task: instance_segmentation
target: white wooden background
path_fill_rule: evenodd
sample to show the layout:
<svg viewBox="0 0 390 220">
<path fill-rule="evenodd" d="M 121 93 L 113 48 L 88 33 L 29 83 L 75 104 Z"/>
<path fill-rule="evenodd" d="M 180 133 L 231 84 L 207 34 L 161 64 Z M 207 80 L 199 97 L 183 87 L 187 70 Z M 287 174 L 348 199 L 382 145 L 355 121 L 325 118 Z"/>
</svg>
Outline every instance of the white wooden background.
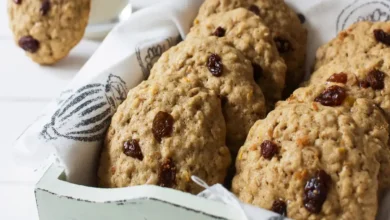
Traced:
<svg viewBox="0 0 390 220">
<path fill-rule="evenodd" d="M 28 124 L 32 122 L 49 101 L 56 97 L 75 75 L 79 69 L 88 59 L 97 48 L 100 42 L 84 40 L 75 48 L 67 58 L 54 66 L 50 67 L 42 67 L 34 63 L 24 55 L 23 51 L 16 47 L 13 41 L 12 36 L 8 28 L 8 20 L 6 10 L 6 1 L 1 1 L 0 4 L 0 220 L 37 220 L 38 216 L 36 211 L 33 187 L 39 177 L 36 176 L 27 169 L 16 165 L 11 156 L 11 151 L 12 143 Z"/>
</svg>

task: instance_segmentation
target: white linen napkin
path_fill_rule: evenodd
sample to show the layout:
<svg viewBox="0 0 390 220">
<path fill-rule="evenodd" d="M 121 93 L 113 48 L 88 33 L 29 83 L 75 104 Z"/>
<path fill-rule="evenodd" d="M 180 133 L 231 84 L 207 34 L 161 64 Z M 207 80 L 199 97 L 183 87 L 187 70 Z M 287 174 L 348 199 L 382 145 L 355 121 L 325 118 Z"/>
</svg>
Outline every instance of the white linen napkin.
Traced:
<svg viewBox="0 0 390 220">
<path fill-rule="evenodd" d="M 108 36 L 96 52 L 80 71 L 72 82 L 56 101 L 52 102 L 44 111 L 42 115 L 19 137 L 15 144 L 15 155 L 18 161 L 32 167 L 38 167 L 47 158 L 54 154 L 65 168 L 67 173 L 68 181 L 85 185 L 92 184 L 96 173 L 96 163 L 105 129 L 109 125 L 110 116 L 115 112 L 116 108 L 126 97 L 127 92 L 147 77 L 152 66 L 162 53 L 179 41 L 180 37 L 184 39 L 194 19 L 203 0 L 148 0 L 143 1 L 137 0 L 134 4 L 146 7 L 133 14 L 129 20 L 118 25 Z M 357 21 L 363 20 L 382 21 L 390 19 L 390 0 L 286 0 L 287 3 L 306 18 L 305 24 L 309 31 L 309 42 L 307 64 L 308 74 L 315 58 L 315 52 L 318 47 L 335 37 L 337 33 Z M 379 213 L 378 219 L 383 220 L 390 219 L 390 195 L 388 192 L 384 197 Z"/>
</svg>

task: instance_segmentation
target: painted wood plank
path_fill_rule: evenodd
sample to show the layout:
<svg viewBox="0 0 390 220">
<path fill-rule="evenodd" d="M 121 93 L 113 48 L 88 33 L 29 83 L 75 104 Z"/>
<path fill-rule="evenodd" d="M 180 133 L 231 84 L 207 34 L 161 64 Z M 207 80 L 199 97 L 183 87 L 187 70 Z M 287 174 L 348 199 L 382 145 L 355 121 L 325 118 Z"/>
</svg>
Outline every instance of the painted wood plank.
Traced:
<svg viewBox="0 0 390 220">
<path fill-rule="evenodd" d="M 1 209 L 0 214 L 0 219 L 7 220 L 38 220 L 38 215 L 34 193 L 34 185 L 9 185 L 0 183 L 0 193 L 1 197 L 0 202 Z"/>
<path fill-rule="evenodd" d="M 14 141 L 30 123 L 34 121 L 41 111 L 47 104 L 47 102 L 20 102 L 16 101 L 12 102 L 8 102 L 0 101 L 0 132 L 1 136 L 0 153 L 0 159 L 1 163 L 0 170 L 0 183 L 32 183 L 37 181 L 39 177 L 37 173 L 33 173 L 31 169 L 19 165 L 13 160 L 12 153 L 12 145 Z"/>
<path fill-rule="evenodd" d="M 50 99 L 56 97 L 65 87 L 94 52 L 97 48 L 99 44 L 98 42 L 84 40 L 63 60 L 53 66 L 41 66 L 33 62 L 27 57 L 25 56 L 23 51 L 14 45 L 14 41 L 11 38 L 7 39 L 0 39 L 0 43 L 1 47 L 0 54 L 1 59 L 0 64 L 2 68 L 1 72 L 2 78 L 0 82 L 0 98 L 18 98 L 23 97 L 45 99 Z M 10 59 L 4 59 L 8 57 Z"/>
<path fill-rule="evenodd" d="M 8 27 L 8 17 L 6 12 L 7 8 L 6 10 L 7 1 L 1 1 L 0 4 L 0 39 L 7 36 L 7 37 L 11 36 L 11 33 Z"/>
</svg>

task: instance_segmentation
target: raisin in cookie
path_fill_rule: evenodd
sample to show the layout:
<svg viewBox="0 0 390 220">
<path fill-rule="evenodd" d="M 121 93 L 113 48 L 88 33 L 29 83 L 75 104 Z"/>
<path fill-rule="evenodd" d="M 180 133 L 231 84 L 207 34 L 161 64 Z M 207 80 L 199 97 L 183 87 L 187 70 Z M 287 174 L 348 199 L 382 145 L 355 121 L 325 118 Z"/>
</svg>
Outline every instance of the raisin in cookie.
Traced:
<svg viewBox="0 0 390 220">
<path fill-rule="evenodd" d="M 290 8 L 286 4 L 283 0 L 206 0 L 201 7 L 198 15 L 194 22 L 195 25 L 202 23 L 209 16 L 216 13 L 229 11 L 241 7 L 248 9 L 259 16 L 265 25 L 269 27 L 277 47 L 280 54 L 285 60 L 288 69 L 287 71 L 285 96 L 294 90 L 303 79 L 304 75 L 304 67 L 306 54 L 307 36 L 307 30 L 303 27 L 297 14 Z"/>
<path fill-rule="evenodd" d="M 382 113 L 384 118 L 387 119 L 386 114 L 383 113 L 388 113 L 388 109 L 386 110 L 380 107 L 382 103 L 377 102 L 383 97 L 374 98 L 375 91 L 370 91 L 370 89 L 361 89 L 356 83 L 356 79 L 353 74 L 339 73 L 329 76 L 327 83 L 320 84 L 320 83 L 303 88 L 297 89 L 287 101 L 288 102 L 282 102 L 277 104 L 278 106 L 282 104 L 294 102 L 309 102 L 316 101 L 312 103 L 314 109 L 319 105 L 332 106 L 342 106 L 346 107 L 355 105 L 356 100 L 360 98 L 365 98 L 378 108 Z M 390 150 L 389 145 L 380 149 L 380 153 L 376 156 L 381 165 L 379 175 L 379 189 L 386 189 L 390 187 L 390 178 L 388 174 L 390 173 Z M 370 115 L 368 119 L 362 118 L 360 122 L 369 123 L 377 123 L 379 127 L 381 127 L 380 133 L 384 132 L 388 134 L 389 128 L 383 124 L 380 123 L 381 120 L 378 115 Z M 371 135 L 377 135 L 376 130 L 372 130 Z M 339 82 L 330 82 L 336 80 Z M 373 122 L 372 119 L 376 119 Z"/>
<path fill-rule="evenodd" d="M 90 5 L 90 0 L 67 1 L 55 0 L 8 0 L 8 11 L 10 22 L 10 27 L 14 35 L 15 42 L 19 45 L 34 62 L 45 65 L 53 64 L 65 57 L 69 52 L 82 38 L 89 19 Z"/>
<path fill-rule="evenodd" d="M 100 162 L 100 166 L 98 174 L 100 187 L 122 187 L 146 184 L 150 184 L 168 187 L 196 194 L 202 190 L 201 188 L 191 181 L 191 175 L 196 175 L 203 179 L 209 184 L 223 183 L 228 167 L 231 161 L 229 150 L 225 145 L 226 129 L 219 98 L 211 91 L 201 88 L 192 88 L 187 84 L 167 83 L 150 80 L 142 83 L 130 91 L 126 100 L 120 106 L 114 116 L 107 134 Z"/>
<path fill-rule="evenodd" d="M 365 22 L 359 22 L 352 25 L 347 29 L 339 33 L 337 37 L 328 43 L 320 47 L 317 51 L 316 56 L 316 60 L 315 69 L 317 69 L 333 60 L 352 58 L 358 54 L 362 53 L 374 55 L 378 55 L 381 54 L 383 49 L 390 49 L 390 22 Z"/>
<path fill-rule="evenodd" d="M 363 53 L 354 55 L 353 57 L 334 60 L 323 66 L 313 73 L 309 81 L 302 85 L 314 85 L 339 84 L 346 85 L 352 96 L 356 98 L 365 98 L 375 101 L 373 102 L 383 109 L 388 119 L 390 120 L 390 48 L 388 49 L 382 49 L 383 52 L 378 55 L 372 55 Z"/>
<path fill-rule="evenodd" d="M 265 104 L 264 97 L 261 90 L 254 80 L 252 66 L 250 62 L 240 52 L 230 45 L 216 37 L 194 38 L 181 42 L 181 43 L 165 52 L 154 66 L 151 71 L 150 79 L 157 79 L 162 80 L 171 75 L 170 80 L 175 80 L 182 83 L 195 82 L 199 82 L 204 87 L 215 91 L 221 97 L 223 110 L 227 126 L 227 143 L 233 154 L 237 153 L 238 147 L 242 145 L 252 125 L 258 120 L 265 116 Z"/>
<path fill-rule="evenodd" d="M 230 11 L 211 15 L 199 24 L 193 27 L 190 32 L 187 39 L 193 37 L 212 36 L 214 35 L 233 44 L 235 48 L 241 51 L 252 63 L 254 71 L 254 77 L 260 86 L 265 96 L 268 110 L 272 110 L 275 102 L 281 99 L 285 83 L 286 66 L 283 59 L 279 55 L 269 29 L 262 23 L 260 18 L 246 9 L 240 8 Z"/>
<path fill-rule="evenodd" d="M 378 177 L 379 165 L 376 156 L 380 150 L 387 145 L 388 135 L 381 128 L 389 126 L 379 110 L 366 99 L 359 99 L 350 107 L 333 107 L 321 105 L 314 105 L 310 102 L 293 102 L 280 105 L 263 120 L 257 122 L 252 128 L 245 144 L 240 150 L 236 163 L 237 173 L 233 181 L 232 190 L 242 201 L 275 211 L 294 219 L 375 219 L 377 204 Z"/>
</svg>

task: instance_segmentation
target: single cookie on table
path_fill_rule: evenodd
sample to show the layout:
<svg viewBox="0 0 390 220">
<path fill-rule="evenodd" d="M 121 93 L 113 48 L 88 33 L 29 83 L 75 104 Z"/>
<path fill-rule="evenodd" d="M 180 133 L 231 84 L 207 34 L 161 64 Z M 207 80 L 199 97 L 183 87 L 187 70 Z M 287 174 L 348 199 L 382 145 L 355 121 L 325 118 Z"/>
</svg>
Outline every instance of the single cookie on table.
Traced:
<svg viewBox="0 0 390 220">
<path fill-rule="evenodd" d="M 8 6 L 9 24 L 14 36 L 15 41 L 26 53 L 33 61 L 43 65 L 48 65 L 53 64 L 65 57 L 75 45 L 77 45 L 83 36 L 88 22 L 90 9 L 90 0 L 67 1 L 51 0 L 8 0 Z"/>
<path fill-rule="evenodd" d="M 372 22 L 364 21 L 355 23 L 345 30 L 339 33 L 337 37 L 326 44 L 320 47 L 317 51 L 316 56 L 316 60 L 315 69 L 317 69 L 333 60 L 352 58 L 358 54 L 364 53 L 365 54 L 379 55 L 383 49 L 390 49 L 390 22 Z"/>
<path fill-rule="evenodd" d="M 371 88 L 360 88 L 356 75 L 336 72 L 336 74 L 329 74 L 330 76 L 326 82 L 320 83 L 316 83 L 307 87 L 297 89 L 286 102 L 281 102 L 276 105 L 278 106 L 294 102 L 309 102 L 314 100 L 323 105 L 332 106 L 336 106 L 341 105 L 346 107 L 355 105 L 356 100 L 360 98 L 366 99 L 382 112 L 382 116 L 374 114 L 369 116 L 369 118 L 361 118 L 360 123 L 370 124 L 370 126 L 365 126 L 366 128 L 376 124 L 382 129 L 370 131 L 372 135 L 376 135 L 377 139 L 381 140 L 382 132 L 388 135 L 389 127 L 381 122 L 384 117 L 388 123 L 389 112 L 389 108 L 381 108 L 381 105 L 387 107 L 389 100 L 384 93 L 383 97 L 379 95 L 379 93 Z M 388 175 L 390 172 L 390 146 L 385 147 L 380 149 L 380 153 L 377 155 L 377 159 L 380 163 L 379 180 L 379 189 L 384 190 L 390 188 L 390 176 Z M 327 69 L 331 70 L 333 66 L 330 64 L 319 69 L 318 71 L 324 71 L 323 75 L 326 76 Z M 317 75 L 317 72 L 313 77 Z M 314 103 L 316 107 L 318 105 Z M 388 143 L 385 140 L 383 142 Z"/>
<path fill-rule="evenodd" d="M 265 97 L 268 110 L 272 110 L 275 102 L 281 99 L 285 83 L 286 66 L 283 59 L 279 55 L 269 29 L 264 25 L 259 17 L 251 12 L 243 8 L 239 8 L 231 11 L 211 15 L 199 24 L 193 27 L 187 37 L 188 40 L 193 37 L 216 36 L 233 44 L 235 48 L 241 51 L 252 63 L 254 71 L 254 78 L 261 88 Z"/>
<path fill-rule="evenodd" d="M 380 167 L 377 156 L 381 148 L 387 147 L 388 136 L 387 131 L 381 128 L 389 126 L 380 111 L 369 101 L 365 99 L 357 99 L 352 106 L 325 106 L 315 102 L 296 102 L 282 103 L 263 120 L 258 121 L 251 130 L 245 144 L 240 150 L 236 163 L 237 172 L 233 182 L 232 191 L 244 202 L 268 209 L 294 219 L 375 219 L 378 203 L 378 172 Z"/>
<path fill-rule="evenodd" d="M 167 83 L 158 81 L 148 80 L 130 91 L 126 100 L 119 107 L 113 118 L 106 137 L 100 161 L 100 167 L 98 173 L 99 185 L 103 187 L 122 187 L 147 184 L 158 185 L 196 194 L 203 189 L 191 180 L 191 175 L 196 175 L 211 185 L 218 183 L 223 183 L 228 168 L 231 162 L 229 150 L 225 144 L 226 129 L 219 98 L 214 92 L 201 88 L 174 82 Z"/>
<path fill-rule="evenodd" d="M 231 150 L 233 155 L 237 154 L 238 149 L 243 143 L 252 125 L 258 120 L 264 117 L 266 110 L 264 97 L 260 88 L 253 79 L 253 71 L 251 62 L 244 57 L 240 52 L 229 44 L 216 37 L 211 37 L 197 38 L 193 37 L 178 44 L 165 52 L 153 67 L 149 79 L 156 79 L 163 80 L 170 75 L 170 80 L 180 81 L 181 83 L 190 82 L 199 82 L 204 87 L 215 91 L 220 96 L 227 127 L 227 145 Z"/>
<path fill-rule="evenodd" d="M 260 17 L 262 21 L 270 30 L 279 52 L 284 59 L 287 65 L 286 86 L 284 97 L 288 96 L 301 82 L 304 76 L 304 70 L 306 55 L 307 35 L 307 31 L 301 23 L 299 16 L 290 8 L 286 4 L 283 0 L 206 0 L 201 7 L 198 15 L 194 22 L 195 26 L 201 23 L 209 17 L 210 15 L 231 10 L 242 7 L 248 9 Z"/>
</svg>

